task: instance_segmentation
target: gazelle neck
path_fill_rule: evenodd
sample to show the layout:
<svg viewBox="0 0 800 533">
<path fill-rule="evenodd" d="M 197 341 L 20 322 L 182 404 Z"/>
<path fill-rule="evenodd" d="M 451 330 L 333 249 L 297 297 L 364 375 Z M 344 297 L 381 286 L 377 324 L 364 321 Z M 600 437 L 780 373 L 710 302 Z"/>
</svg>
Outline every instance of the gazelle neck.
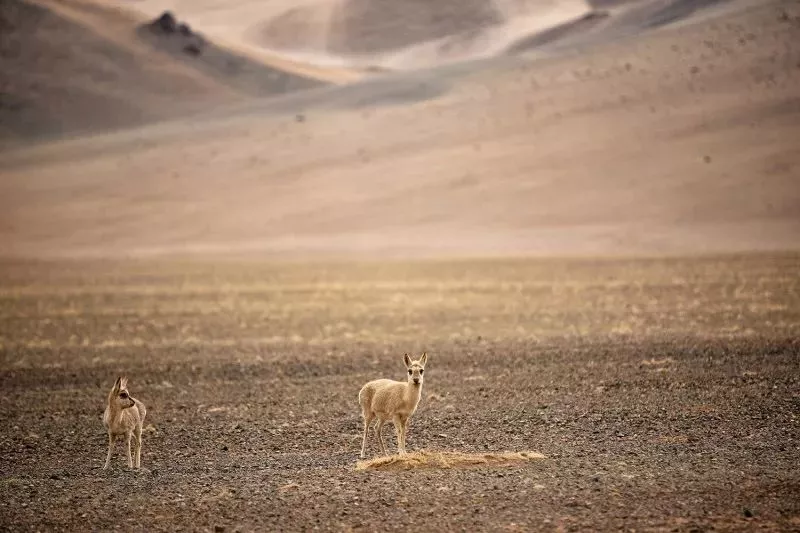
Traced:
<svg viewBox="0 0 800 533">
<path fill-rule="evenodd" d="M 414 404 L 418 403 L 420 399 L 423 383 L 415 384 L 412 382 L 407 382 L 405 396 L 408 401 Z"/>
</svg>

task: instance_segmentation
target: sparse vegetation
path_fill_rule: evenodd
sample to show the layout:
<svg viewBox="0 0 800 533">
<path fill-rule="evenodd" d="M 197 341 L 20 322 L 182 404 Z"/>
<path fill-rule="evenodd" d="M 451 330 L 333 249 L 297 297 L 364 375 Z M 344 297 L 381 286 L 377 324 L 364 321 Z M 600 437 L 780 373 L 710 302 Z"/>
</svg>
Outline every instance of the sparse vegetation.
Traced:
<svg viewBox="0 0 800 533">
<path fill-rule="evenodd" d="M 436 451 L 427 451 L 423 450 L 410 454 L 385 456 L 359 462 L 356 466 L 357 470 L 407 470 L 431 468 L 461 468 L 483 466 L 508 466 L 535 460 L 545 459 L 545 456 L 537 452 L 509 452 L 473 454 L 456 452 Z"/>
</svg>

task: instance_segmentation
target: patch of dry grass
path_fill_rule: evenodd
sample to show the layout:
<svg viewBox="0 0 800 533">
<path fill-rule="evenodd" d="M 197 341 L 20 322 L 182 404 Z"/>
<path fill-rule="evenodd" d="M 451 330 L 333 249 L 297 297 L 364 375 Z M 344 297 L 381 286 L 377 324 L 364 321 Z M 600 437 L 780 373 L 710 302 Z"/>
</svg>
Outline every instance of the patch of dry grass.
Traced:
<svg viewBox="0 0 800 533">
<path fill-rule="evenodd" d="M 469 453 L 453 452 L 425 451 L 424 450 L 403 455 L 391 455 L 358 462 L 356 466 L 356 470 L 405 470 L 429 468 L 462 468 L 482 466 L 506 466 L 536 460 L 545 459 L 545 456 L 537 452 L 530 451 L 516 452 L 482 453 L 473 454 Z"/>
</svg>

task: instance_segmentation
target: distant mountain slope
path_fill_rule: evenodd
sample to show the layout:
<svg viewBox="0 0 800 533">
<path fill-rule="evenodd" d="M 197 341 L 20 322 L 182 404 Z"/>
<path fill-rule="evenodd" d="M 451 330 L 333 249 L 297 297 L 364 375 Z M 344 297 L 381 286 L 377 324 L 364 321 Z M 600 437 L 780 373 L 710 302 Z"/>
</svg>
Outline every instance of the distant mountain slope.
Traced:
<svg viewBox="0 0 800 533">
<path fill-rule="evenodd" d="M 595 45 L 668 25 L 679 23 L 723 9 L 731 0 L 271 0 L 207 0 L 191 2 L 180 0 L 112 0 L 118 4 L 123 3 L 153 17 L 165 10 L 176 10 L 209 33 L 252 53 L 263 52 L 316 68 L 367 71 L 415 70 L 494 57 L 508 53 L 549 52 L 556 48 Z M 757 6 L 759 0 L 743 0 Z"/>
<path fill-rule="evenodd" d="M 192 33 L 188 36 L 202 46 L 186 49 L 186 36 L 151 31 L 126 13 L 80 2 L 33 2 L 21 0 L 4 0 L 0 5 L 0 147 L 56 136 L 88 133 L 127 127 L 180 116 L 218 105 L 318 86 L 323 82 L 280 71 L 227 51 Z"/>
<path fill-rule="evenodd" d="M 447 1 L 411 0 L 338 0 L 305 3 L 265 20 L 257 30 L 251 28 L 247 35 L 262 46 L 285 53 L 313 53 L 320 57 L 329 56 L 354 65 L 406 70 L 496 55 L 513 42 L 534 33 L 566 23 L 586 15 L 591 9 L 586 0 L 467 0 Z"/>
<path fill-rule="evenodd" d="M 800 97 L 800 3 L 780 0 L 719 15 L 536 61 L 525 54 L 482 62 L 456 76 L 456 68 L 385 75 L 364 83 L 304 92 L 285 98 L 251 102 L 203 115 L 123 132 L 10 151 L 0 158 L 0 257 L 117 257 L 159 254 L 260 254 L 286 257 L 423 256 L 673 254 L 800 249 Z"/>
</svg>

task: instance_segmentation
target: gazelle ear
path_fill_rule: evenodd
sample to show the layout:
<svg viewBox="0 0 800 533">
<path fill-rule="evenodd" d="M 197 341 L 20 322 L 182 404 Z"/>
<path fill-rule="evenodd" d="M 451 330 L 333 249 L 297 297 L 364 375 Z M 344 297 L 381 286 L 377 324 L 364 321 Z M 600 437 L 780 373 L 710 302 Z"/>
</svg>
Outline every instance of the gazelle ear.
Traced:
<svg viewBox="0 0 800 533">
<path fill-rule="evenodd" d="M 120 389 L 124 389 L 127 388 L 127 384 L 128 380 L 127 377 L 124 377 L 120 378 Z"/>
<path fill-rule="evenodd" d="M 407 368 L 410 368 L 411 364 L 411 360 L 408 354 L 404 354 L 404 362 Z"/>
<path fill-rule="evenodd" d="M 427 352 L 423 352 L 423 353 L 420 358 L 419 362 L 420 362 L 422 366 L 425 366 L 427 361 Z"/>
<path fill-rule="evenodd" d="M 122 387 L 122 377 L 118 377 L 114 384 L 113 389 L 115 391 L 117 391 L 121 389 Z"/>
</svg>

